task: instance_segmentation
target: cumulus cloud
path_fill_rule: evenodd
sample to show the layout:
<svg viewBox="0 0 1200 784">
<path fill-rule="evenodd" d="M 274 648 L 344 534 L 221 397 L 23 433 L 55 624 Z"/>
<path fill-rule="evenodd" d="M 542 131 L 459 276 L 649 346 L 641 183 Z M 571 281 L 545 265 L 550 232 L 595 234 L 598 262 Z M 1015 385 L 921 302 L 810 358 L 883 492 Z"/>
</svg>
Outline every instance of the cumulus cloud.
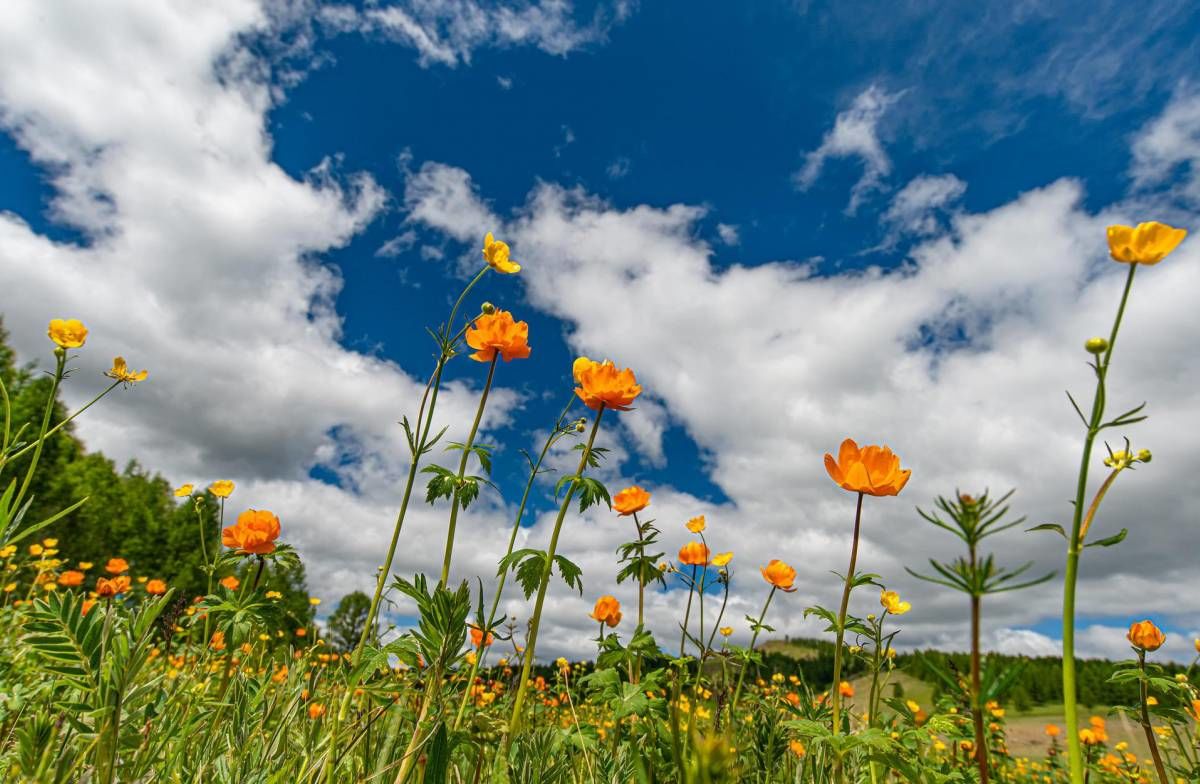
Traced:
<svg viewBox="0 0 1200 784">
<path fill-rule="evenodd" d="M 740 242 L 739 228 L 735 225 L 723 223 L 718 223 L 717 228 L 718 237 L 725 245 L 734 246 Z"/>
<path fill-rule="evenodd" d="M 920 175 L 909 182 L 894 197 L 881 219 L 887 233 L 879 249 L 892 249 L 903 236 L 928 237 L 938 233 L 944 226 L 942 214 L 966 192 L 967 184 L 952 174 L 939 175 Z"/>
<path fill-rule="evenodd" d="M 850 107 L 838 114 L 831 130 L 826 133 L 819 147 L 807 154 L 802 168 L 793 175 L 796 186 L 801 190 L 809 190 L 819 177 L 828 159 L 854 157 L 860 160 L 863 168 L 861 176 L 852 189 L 846 212 L 852 215 L 870 193 L 880 188 L 883 180 L 891 171 L 892 164 L 879 138 L 878 127 L 885 113 L 901 97 L 903 93 L 890 93 L 878 85 L 872 84 L 856 97 Z"/>
<path fill-rule="evenodd" d="M 1172 189 L 1192 208 L 1200 207 L 1200 92 L 1181 89 L 1172 99 L 1162 114 L 1153 119 L 1139 132 L 1134 141 L 1131 172 L 1135 185 L 1140 188 L 1154 187 L 1166 182 L 1176 182 Z"/>
</svg>

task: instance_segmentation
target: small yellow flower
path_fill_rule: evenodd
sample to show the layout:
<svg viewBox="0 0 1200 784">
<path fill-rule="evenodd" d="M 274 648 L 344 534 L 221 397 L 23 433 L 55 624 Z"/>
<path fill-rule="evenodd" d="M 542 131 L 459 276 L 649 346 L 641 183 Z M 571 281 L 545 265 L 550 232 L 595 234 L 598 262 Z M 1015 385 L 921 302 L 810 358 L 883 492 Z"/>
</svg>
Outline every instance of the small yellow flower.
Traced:
<svg viewBox="0 0 1200 784">
<path fill-rule="evenodd" d="M 719 553 L 712 558 L 712 564 L 718 567 L 725 567 L 732 559 L 735 554 L 731 551 L 729 552 Z"/>
<path fill-rule="evenodd" d="M 44 547 L 40 544 L 35 543 L 29 546 L 29 553 L 34 556 L 38 556 L 42 555 L 44 551 Z"/>
<path fill-rule="evenodd" d="M 49 322 L 48 335 L 57 345 L 65 349 L 82 347 L 85 343 L 88 331 L 81 321 L 74 319 L 54 319 Z"/>
<path fill-rule="evenodd" d="M 58 538 L 45 538 L 42 543 L 44 547 L 49 548 L 55 548 L 58 543 Z"/>
<path fill-rule="evenodd" d="M 724 637 L 728 637 L 732 635 L 733 631 L 733 627 L 725 626 L 719 629 L 719 633 Z"/>
<path fill-rule="evenodd" d="M 78 564 L 78 568 L 83 571 L 90 570 L 94 566 L 93 562 L 87 561 L 79 561 Z"/>
<path fill-rule="evenodd" d="M 208 489 L 213 495 L 222 498 L 226 498 L 230 496 L 234 490 L 235 486 L 233 481 L 229 480 L 217 480 L 212 483 Z"/>
<path fill-rule="evenodd" d="M 321 604 L 321 599 L 317 597 L 310 597 L 309 600 L 310 605 L 317 606 Z"/>
<path fill-rule="evenodd" d="M 105 372 L 105 375 L 119 382 L 129 385 L 137 383 L 146 379 L 148 375 L 148 371 L 144 369 L 139 371 L 131 371 L 128 367 L 125 359 L 120 356 L 114 357 L 112 368 Z"/>
<path fill-rule="evenodd" d="M 483 256 L 486 262 L 497 272 L 508 274 L 518 273 L 522 266 L 510 260 L 510 249 L 506 242 L 495 240 L 491 232 L 488 232 L 484 239 Z"/>
<path fill-rule="evenodd" d="M 194 485 L 190 483 L 179 486 L 174 491 L 175 497 L 190 497 L 194 491 Z"/>
<path fill-rule="evenodd" d="M 884 590 L 881 594 L 880 601 L 882 607 L 889 613 L 895 615 L 901 615 L 907 613 L 911 608 L 911 603 L 905 601 L 901 601 L 897 592 Z"/>
<path fill-rule="evenodd" d="M 1118 262 L 1151 265 L 1158 263 L 1175 249 L 1187 235 L 1187 230 L 1178 229 L 1162 223 L 1152 221 L 1139 224 L 1135 227 L 1119 225 L 1108 226 L 1107 237 L 1111 257 Z"/>
<path fill-rule="evenodd" d="M 705 530 L 706 526 L 706 521 L 704 515 L 699 515 L 689 520 L 685 527 L 691 532 L 697 534 Z"/>
</svg>

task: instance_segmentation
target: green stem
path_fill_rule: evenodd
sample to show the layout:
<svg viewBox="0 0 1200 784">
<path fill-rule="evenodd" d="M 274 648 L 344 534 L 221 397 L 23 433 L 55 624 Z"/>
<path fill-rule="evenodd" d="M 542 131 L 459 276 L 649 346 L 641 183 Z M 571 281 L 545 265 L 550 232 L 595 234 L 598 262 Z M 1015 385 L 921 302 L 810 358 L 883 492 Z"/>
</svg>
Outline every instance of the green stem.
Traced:
<svg viewBox="0 0 1200 784">
<path fill-rule="evenodd" d="M 980 774 L 980 784 L 989 784 L 989 771 L 985 731 L 984 726 L 981 678 L 980 630 L 981 622 L 981 597 L 974 593 L 971 597 L 971 660 L 972 708 L 975 737 L 975 760 Z M 972 573 L 974 573 L 975 552 L 973 547 L 971 551 Z"/>
<path fill-rule="evenodd" d="M 771 601 L 777 590 L 777 586 L 773 585 L 753 631 L 748 650 L 749 654 L 753 654 L 756 642 Z M 746 672 L 749 668 L 749 659 L 746 660 L 741 669 L 730 708 L 730 716 L 731 724 L 734 720 L 734 715 L 741 693 Z"/>
<path fill-rule="evenodd" d="M 861 491 L 858 495 L 853 535 L 851 555 L 839 611 L 834 658 L 833 685 L 831 689 L 832 730 L 834 735 L 840 734 L 840 704 L 841 700 L 840 689 L 845 624 L 849 601 L 852 590 L 860 539 L 861 515 L 864 495 Z"/>
<path fill-rule="evenodd" d="M 1076 588 L 1082 544 L 1081 537 L 1088 473 L 1093 445 L 1100 428 L 1105 405 L 1107 372 L 1138 264 L 1130 264 L 1127 278 L 1104 355 L 1096 365 L 1097 382 L 1090 419 L 1082 452 L 1073 511 L 1072 531 L 1069 539 L 1064 581 L 1062 629 L 1063 641 L 1063 698 L 1071 784 L 1084 784 L 1084 761 L 1079 737 L 1075 653 L 1075 618 Z"/>
<path fill-rule="evenodd" d="M 509 748 L 519 728 L 531 669 L 534 658 L 541 616 L 558 541 L 567 510 L 574 496 L 587 465 L 605 408 L 602 403 L 597 412 L 588 441 L 584 449 L 573 481 L 561 505 L 553 530 L 542 573 L 532 618 L 519 682 L 505 742 L 505 749 Z"/>
<path fill-rule="evenodd" d="M 486 380 L 480 398 L 476 414 L 466 441 L 463 446 L 457 477 L 452 496 L 452 502 L 447 534 L 440 584 L 444 586 L 448 584 L 449 573 L 452 557 L 458 512 L 460 507 L 460 491 L 470 454 L 486 405 L 494 377 L 497 362 L 500 356 L 499 351 L 495 351 L 491 360 Z"/>
<path fill-rule="evenodd" d="M 1169 784 L 1167 776 L 1150 720 L 1148 708 L 1148 689 L 1145 670 L 1145 660 L 1146 650 L 1138 648 L 1138 664 L 1142 677 L 1140 681 L 1140 697 L 1141 721 L 1159 780 L 1161 784 Z"/>
<path fill-rule="evenodd" d="M 684 657 L 686 644 L 687 630 L 690 620 L 690 612 L 696 584 L 697 565 L 693 564 L 691 578 L 689 582 L 689 592 L 681 635 L 680 650 L 680 658 Z"/>
<path fill-rule="evenodd" d="M 41 445 L 45 440 L 65 427 L 120 384 L 120 381 L 114 381 L 112 384 L 79 409 L 48 430 L 43 432 L 35 442 L 27 444 L 19 450 L 6 458 L 4 462 L 9 462 L 20 457 L 33 448 L 40 451 Z M 55 381 L 50 400 L 52 406 L 57 388 L 61 375 Z"/>
<path fill-rule="evenodd" d="M 65 350 L 58 349 L 55 353 L 57 362 L 51 388 L 45 406 L 38 438 L 35 442 L 14 454 L 9 460 L 15 459 L 32 447 L 34 452 L 22 484 L 10 507 L 14 510 L 20 510 L 23 498 L 28 490 L 40 458 L 41 452 L 46 439 L 49 434 L 47 429 L 54 409 L 58 388 L 64 373 L 66 360 Z"/>
</svg>

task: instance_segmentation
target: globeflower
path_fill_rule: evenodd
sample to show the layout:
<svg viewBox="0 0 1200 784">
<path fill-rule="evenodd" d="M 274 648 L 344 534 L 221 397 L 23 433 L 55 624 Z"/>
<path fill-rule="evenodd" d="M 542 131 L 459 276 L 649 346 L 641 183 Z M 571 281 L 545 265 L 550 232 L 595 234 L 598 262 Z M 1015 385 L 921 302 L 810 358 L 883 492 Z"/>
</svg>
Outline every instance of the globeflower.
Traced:
<svg viewBox="0 0 1200 784">
<path fill-rule="evenodd" d="M 1118 262 L 1151 265 L 1158 263 L 1175 249 L 1187 235 L 1187 231 L 1157 222 L 1143 222 L 1134 227 L 1119 225 L 1108 226 L 1107 237 L 1111 257 Z"/>
<path fill-rule="evenodd" d="M 165 581 L 158 579 L 151 579 L 145 584 L 145 589 L 148 594 L 158 596 L 166 593 L 167 587 Z"/>
<path fill-rule="evenodd" d="M 846 681 L 841 681 L 839 685 L 839 694 L 844 697 L 849 698 L 853 698 L 855 691 L 853 685 Z"/>
<path fill-rule="evenodd" d="M 797 571 L 792 567 L 779 559 L 773 559 L 768 564 L 760 570 L 764 579 L 775 587 L 787 592 L 792 592 L 796 590 L 793 586 Z"/>
<path fill-rule="evenodd" d="M 48 337 L 60 347 L 66 349 L 83 347 L 89 332 L 82 322 L 76 319 L 54 319 L 49 322 Z"/>
<path fill-rule="evenodd" d="M 235 591 L 240 585 L 240 579 L 233 575 L 229 575 L 221 579 L 219 583 L 230 591 Z"/>
<path fill-rule="evenodd" d="M 111 579 L 107 578 L 98 578 L 95 590 L 97 596 L 103 598 L 110 598 L 119 595 L 128 591 L 130 587 L 130 580 L 128 576 L 122 575 Z"/>
<path fill-rule="evenodd" d="M 498 352 L 505 361 L 528 358 L 532 352 L 528 342 L 528 323 L 524 321 L 515 321 L 511 313 L 503 310 L 498 310 L 491 314 L 480 315 L 466 331 L 465 340 L 470 347 L 477 350 L 470 355 L 471 359 L 482 362 L 491 362 Z"/>
<path fill-rule="evenodd" d="M 877 496 L 895 496 L 903 489 L 911 474 L 911 470 L 900 470 L 900 458 L 886 446 L 869 445 L 860 449 L 854 440 L 848 438 L 842 442 L 836 461 L 829 453 L 824 456 L 826 469 L 833 481 L 846 490 Z"/>
<path fill-rule="evenodd" d="M 1149 620 L 1132 623 L 1126 637 L 1134 647 L 1149 652 L 1157 651 L 1165 642 L 1165 634 Z"/>
<path fill-rule="evenodd" d="M 148 371 L 144 369 L 139 371 L 132 371 L 128 368 L 125 358 L 118 356 L 114 358 L 112 367 L 104 375 L 127 385 L 134 384 L 146 379 L 148 375 Z"/>
<path fill-rule="evenodd" d="M 590 615 L 591 618 L 612 628 L 618 625 L 622 617 L 619 600 L 612 596 L 602 596 L 596 601 L 593 612 Z"/>
<path fill-rule="evenodd" d="M 189 483 L 180 486 L 174 490 L 175 497 L 187 497 L 191 496 L 194 490 L 194 485 Z"/>
<path fill-rule="evenodd" d="M 470 630 L 470 635 L 472 642 L 472 647 L 477 648 L 484 646 L 490 646 L 494 641 L 494 636 L 492 632 L 488 631 L 485 644 L 482 630 L 471 625 Z"/>
<path fill-rule="evenodd" d="M 627 516 L 643 510 L 650 504 L 651 494 L 638 486 L 631 486 L 622 490 L 613 496 L 613 508 L 620 516 Z"/>
<path fill-rule="evenodd" d="M 120 574 L 129 570 L 129 565 L 125 559 L 114 557 L 109 560 L 104 569 L 111 574 Z"/>
<path fill-rule="evenodd" d="M 573 373 L 579 386 L 574 391 L 588 408 L 599 411 L 602 407 L 619 410 L 629 410 L 630 405 L 642 391 L 632 370 L 627 368 L 620 370 L 610 361 L 599 363 L 581 357 L 574 364 Z"/>
<path fill-rule="evenodd" d="M 58 585 L 65 587 L 76 587 L 82 584 L 85 576 L 82 572 L 74 570 L 69 570 L 61 573 L 58 578 Z"/>
<path fill-rule="evenodd" d="M 239 515 L 235 525 L 224 528 L 222 532 L 222 544 L 242 554 L 265 555 L 273 552 L 276 548 L 275 541 L 280 533 L 280 522 L 278 517 L 269 511 L 249 509 Z"/>
<path fill-rule="evenodd" d="M 720 553 L 712 557 L 711 561 L 712 565 L 719 567 L 724 567 L 731 561 L 734 555 L 733 551 Z"/>
<path fill-rule="evenodd" d="M 901 601 L 898 592 L 884 590 L 881 592 L 880 603 L 887 612 L 894 615 L 901 615 L 907 613 L 911 608 L 911 604 L 906 601 Z"/>
<path fill-rule="evenodd" d="M 495 240 L 490 231 L 484 237 L 483 257 L 490 267 L 498 272 L 506 274 L 515 274 L 521 270 L 521 265 L 510 260 L 510 250 L 508 244 L 502 241 Z"/>
<path fill-rule="evenodd" d="M 208 489 L 215 497 L 226 498 L 230 496 L 234 490 L 235 486 L 233 481 L 229 480 L 217 480 L 212 483 Z"/>
<path fill-rule="evenodd" d="M 701 542 L 697 541 L 692 541 L 685 544 L 680 550 L 678 556 L 680 562 L 686 565 L 701 566 L 708 565 L 710 554 L 709 548 Z"/>
<path fill-rule="evenodd" d="M 706 527 L 706 521 L 704 515 L 700 515 L 689 520 L 686 526 L 690 532 L 698 534 L 704 531 Z"/>
</svg>

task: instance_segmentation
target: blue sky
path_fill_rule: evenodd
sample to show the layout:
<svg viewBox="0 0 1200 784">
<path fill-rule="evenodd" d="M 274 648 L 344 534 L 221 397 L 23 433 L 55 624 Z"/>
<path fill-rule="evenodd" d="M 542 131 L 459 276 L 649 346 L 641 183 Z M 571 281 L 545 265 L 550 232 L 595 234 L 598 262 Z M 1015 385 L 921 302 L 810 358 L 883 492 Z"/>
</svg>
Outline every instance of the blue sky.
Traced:
<svg viewBox="0 0 1200 784">
<path fill-rule="evenodd" d="M 1045 473 L 1022 462 L 1022 444 L 1055 426 L 1054 448 L 1069 456 L 1076 442 L 1057 395 L 1087 386 L 1082 376 L 1042 344 L 1047 333 L 1076 343 L 1110 316 L 1112 278 L 1101 253 L 1104 220 L 1194 219 L 1200 193 L 1200 105 L 1192 83 L 1200 10 L 1112 3 L 548 3 L 504 5 L 469 0 L 319 5 L 228 0 L 195 21 L 178 9 L 151 13 L 121 5 L 109 31 L 89 36 L 59 20 L 20 14 L 41 47 L 0 63 L 0 208 L 13 227 L 0 237 L 0 260 L 13 282 L 45 294 L 5 315 L 20 349 L 32 356 L 43 306 L 91 308 L 97 323 L 119 318 L 83 296 L 65 297 L 48 269 L 94 255 L 93 270 L 125 270 L 137 297 L 172 315 L 110 330 L 135 344 L 189 312 L 198 354 L 251 334 L 284 365 L 263 372 L 248 347 L 239 377 L 205 382 L 206 428 L 172 424 L 173 384 L 197 383 L 162 347 L 163 391 L 82 433 L 101 449 L 159 466 L 177 482 L 230 471 L 269 506 L 291 507 L 317 591 L 331 595 L 362 585 L 378 553 L 338 543 L 335 520 L 358 520 L 385 539 L 402 459 L 385 429 L 407 411 L 431 361 L 425 326 L 437 324 L 478 258 L 482 230 L 505 236 L 528 270 L 516 278 L 489 276 L 475 293 L 530 322 L 533 358 L 499 368 L 500 395 L 483 439 L 503 445 L 496 476 L 503 493 L 483 504 L 474 538 L 509 516 L 523 478 L 517 447 L 531 447 L 562 404 L 571 359 L 579 352 L 605 354 L 646 374 L 647 408 L 612 431 L 614 490 L 634 481 L 654 489 L 674 527 L 701 510 L 740 528 L 762 521 L 749 551 L 844 569 L 836 509 L 818 460 L 844 433 L 925 454 L 928 483 L 888 510 L 889 524 L 917 533 L 911 508 L 953 488 L 959 466 L 980 460 L 964 481 L 1027 485 Z M 993 642 L 1043 652 L 1056 633 L 1052 601 L 1033 605 L 1004 604 Z M 912 644 L 958 644 L 952 601 L 923 592 L 930 614 L 913 620 Z M 838 320 L 868 321 L 908 310 L 888 351 L 863 350 L 862 334 L 839 339 Z M 728 355 L 760 398 L 722 387 L 736 371 L 663 359 L 663 347 Z M 482 368 L 463 360 L 452 365 L 448 416 L 471 411 Z M 1176 422 L 1197 414 L 1186 386 L 1200 371 L 1190 360 L 1162 379 Z M 123 82 L 116 60 L 123 41 L 135 41 L 134 62 L 165 73 L 80 93 L 94 76 Z M 953 452 L 953 432 L 994 422 L 1012 443 L 987 457 L 987 434 Z M 617 540 L 590 517 L 580 557 L 600 565 Z M 77 103 L 66 109 L 51 85 L 18 83 L 44 57 Z M 888 418 L 863 402 L 900 395 L 941 401 Z M 1061 514 L 1062 488 L 1030 489 L 1030 514 Z M 1157 610 L 1180 636 L 1198 624 L 1170 595 Z M 260 429 L 224 430 L 218 413 L 232 397 Z M 578 651 L 581 638 L 566 603 L 553 650 Z M 904 591 L 928 591 L 901 575 L 921 547 L 883 561 Z M 1138 579 L 1138 570 L 1103 555 L 1093 579 Z M 1129 338 L 1146 359 L 1172 352 L 1149 331 Z M 1087 614 L 1099 629 L 1127 624 L 1132 607 Z M 133 175 L 139 165 L 165 183 L 155 205 Z M 1177 300 L 1146 316 L 1167 319 L 1193 308 L 1176 279 Z M 1057 557 L 1026 541 L 1011 551 L 1055 569 Z M 1082 259 L 1047 279 L 1051 247 Z M 542 495 L 528 523 L 535 544 L 551 501 Z M 746 563 L 744 605 L 754 606 L 756 569 Z M 812 568 L 807 591 L 823 602 L 822 569 Z M 184 456 L 156 445 L 168 438 L 195 442 Z M 206 34 L 173 54 L 189 23 Z M 778 506 L 761 508 L 765 488 L 782 484 Z M 777 410 L 778 430 L 751 419 Z M 609 584 L 601 572 L 581 603 Z M 604 323 L 604 297 L 622 317 Z M 785 629 L 811 634 L 797 616 Z M 488 573 L 483 557 L 462 568 Z M 1136 510 L 1146 495 L 1119 500 Z M 303 416 L 305 435 L 287 432 Z M 1021 394 L 996 395 L 1011 381 Z"/>
</svg>

